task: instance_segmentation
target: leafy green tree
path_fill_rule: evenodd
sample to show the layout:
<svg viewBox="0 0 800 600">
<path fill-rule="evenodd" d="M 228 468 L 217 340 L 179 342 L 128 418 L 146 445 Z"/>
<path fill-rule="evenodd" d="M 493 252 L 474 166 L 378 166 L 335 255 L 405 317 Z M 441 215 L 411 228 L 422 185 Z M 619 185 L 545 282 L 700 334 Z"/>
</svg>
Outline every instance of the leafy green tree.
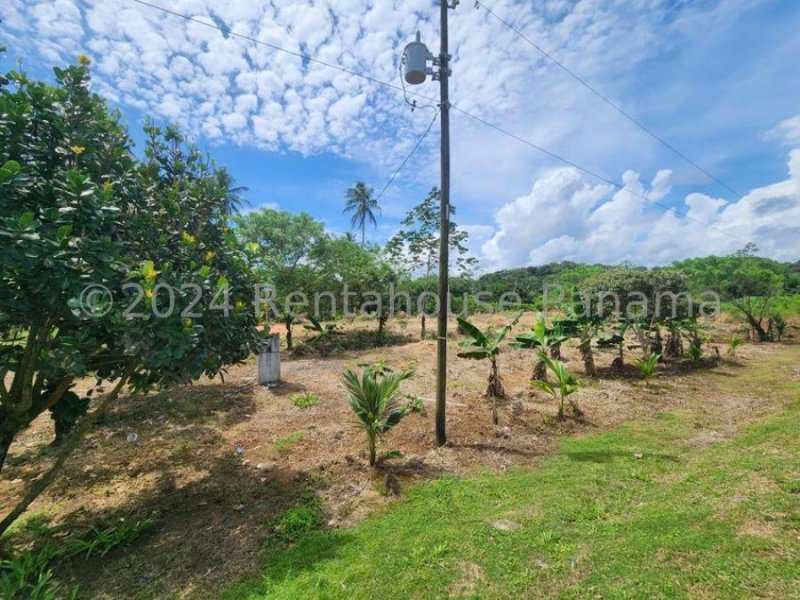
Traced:
<svg viewBox="0 0 800 600">
<path fill-rule="evenodd" d="M 410 370 L 399 372 L 389 372 L 385 370 L 380 374 L 375 370 L 365 369 L 361 376 L 350 370 L 344 372 L 343 379 L 348 395 L 348 402 L 358 421 L 358 425 L 367 433 L 370 466 L 376 466 L 377 442 L 409 413 L 407 406 L 401 400 L 399 389 L 402 382 L 412 377 L 414 372 Z"/>
<path fill-rule="evenodd" d="M 716 292 L 739 313 L 744 317 L 751 329 L 751 338 L 756 341 L 769 341 L 769 336 L 763 322 L 778 298 L 784 291 L 788 279 L 793 277 L 786 265 L 768 259 L 752 256 L 749 251 L 732 256 L 697 258 L 674 263 L 674 267 L 687 274 L 692 287 L 696 291 L 711 290 Z"/>
<path fill-rule="evenodd" d="M 323 224 L 306 213 L 293 214 L 285 211 L 269 208 L 265 208 L 234 216 L 235 230 L 260 283 L 271 283 L 275 286 L 277 306 L 285 308 L 287 296 L 296 291 L 310 296 L 317 288 L 321 274 L 318 262 L 322 247 L 328 239 Z"/>
<path fill-rule="evenodd" d="M 148 127 L 144 162 L 137 161 L 118 114 L 108 110 L 103 100 L 90 92 L 88 59 L 81 59 L 81 65 L 55 70 L 55 87 L 11 71 L 0 91 L 0 285 L 0 468 L 16 435 L 41 413 L 52 409 L 57 420 L 65 415 L 75 380 L 89 376 L 110 389 L 68 437 L 52 468 L 31 485 L 19 504 L 0 524 L 1 534 L 51 482 L 90 425 L 126 387 L 137 393 L 219 374 L 226 365 L 246 358 L 254 340 L 254 318 L 249 307 L 252 279 L 226 222 L 234 194 L 230 179 L 181 138 L 177 130 Z M 109 291 L 85 295 L 89 284 Z M 181 312 L 196 297 L 190 316 Z M 223 296 L 225 308 L 217 310 Z"/>
<path fill-rule="evenodd" d="M 435 283 L 433 276 L 438 270 L 441 213 L 440 208 L 441 192 L 437 187 L 433 187 L 426 198 L 418 205 L 408 212 L 401 224 L 403 228 L 389 240 L 386 250 L 397 264 L 402 264 L 410 274 L 420 273 L 424 285 L 422 291 L 431 291 Z M 455 208 L 450 204 L 450 217 L 448 221 L 449 241 L 449 255 L 457 273 L 467 275 L 477 264 L 477 260 L 469 254 L 467 244 L 469 236 L 467 232 L 458 228 L 452 217 L 455 213 Z M 424 312 L 421 316 L 421 338 L 426 339 L 426 320 Z"/>
<path fill-rule="evenodd" d="M 345 196 L 346 201 L 344 213 L 351 213 L 351 226 L 355 229 L 361 229 L 361 244 L 364 245 L 365 241 L 365 233 L 367 222 L 377 227 L 376 213 L 380 214 L 381 209 L 374 195 L 374 189 L 361 182 L 357 182 L 354 186 L 348 189 Z"/>
<path fill-rule="evenodd" d="M 465 318 L 459 317 L 458 321 L 459 327 L 469 336 L 458 344 L 462 347 L 471 347 L 475 349 L 469 351 L 458 353 L 458 357 L 474 360 L 488 360 L 490 364 L 490 371 L 486 393 L 492 403 L 492 415 L 494 425 L 500 424 L 497 407 L 497 400 L 506 397 L 498 368 L 497 359 L 501 351 L 501 345 L 505 338 L 519 320 L 521 313 L 513 322 L 496 331 L 491 328 L 484 332 Z"/>
</svg>

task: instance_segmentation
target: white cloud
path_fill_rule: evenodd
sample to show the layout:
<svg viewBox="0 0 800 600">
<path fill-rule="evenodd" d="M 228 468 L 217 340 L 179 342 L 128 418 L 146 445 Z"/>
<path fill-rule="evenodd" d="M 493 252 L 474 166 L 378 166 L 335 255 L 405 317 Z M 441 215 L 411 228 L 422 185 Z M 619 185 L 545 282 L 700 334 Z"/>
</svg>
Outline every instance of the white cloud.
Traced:
<svg viewBox="0 0 800 600">
<path fill-rule="evenodd" d="M 126 0 L 5 0 L 0 10 L 10 49 L 49 65 L 73 61 L 79 52 L 93 59 L 95 89 L 109 99 L 161 119 L 177 120 L 193 134 L 217 143 L 257 147 L 269 152 L 335 153 L 361 162 L 388 177 L 430 122 L 431 110 L 410 111 L 399 92 Z M 494 1 L 490 7 L 611 99 L 724 179 L 737 172 L 730 160 L 762 132 L 793 147 L 800 143 L 800 115 L 774 123 L 795 112 L 800 80 L 792 75 L 799 46 L 795 18 L 769 22 L 768 36 L 751 16 L 760 4 L 753 0 L 679 4 L 668 0 Z M 453 199 L 460 219 L 474 225 L 472 246 L 481 243 L 488 258 L 498 266 L 582 256 L 587 260 L 636 260 L 653 263 L 673 258 L 678 243 L 704 254 L 737 243 L 631 195 L 594 182 L 536 151 L 453 111 L 452 120 Z M 624 173 L 623 183 L 659 202 L 669 198 L 672 190 L 707 180 L 566 75 L 484 11 L 464 2 L 451 14 L 452 103 L 601 174 Z M 438 10 L 432 0 L 281 0 L 213 2 L 209 0 L 153 0 L 169 9 L 224 26 L 236 32 L 398 85 L 398 56 L 417 30 L 435 53 L 438 42 Z M 778 197 L 799 184 L 795 174 L 757 203 L 758 189 L 736 204 L 705 194 L 688 194 L 679 209 L 694 219 L 718 223 L 733 235 L 757 237 L 778 256 L 798 254 L 779 245 L 792 221 L 783 220 L 777 231 L 756 212 L 777 211 L 786 203 Z M 403 196 L 400 190 L 438 185 L 437 126 L 388 191 L 387 200 Z M 387 215 L 402 216 L 411 199 L 388 206 Z M 668 165 L 645 187 L 636 172 L 650 172 Z M 429 82 L 413 91 L 436 97 L 436 84 Z M 495 214 L 498 229 L 486 230 Z"/>
<path fill-rule="evenodd" d="M 782 121 L 774 128 L 770 130 L 765 134 L 765 138 L 778 140 L 787 145 L 800 145 L 800 114 L 790 118 L 788 118 Z"/>
<path fill-rule="evenodd" d="M 796 261 L 800 256 L 800 149 L 794 149 L 789 156 L 789 175 L 786 180 L 753 190 L 734 203 L 697 193 L 689 194 L 683 202 L 665 211 L 644 198 L 660 202 L 669 189 L 669 171 L 659 171 L 648 189 L 643 186 L 637 173 L 628 170 L 622 178 L 625 189 L 615 191 L 611 186 L 588 184 L 581 173 L 572 168 L 557 169 L 535 182 L 530 193 L 504 205 L 496 214 L 496 232 L 482 247 L 483 254 L 492 267 L 517 266 L 563 260 L 614 264 L 626 259 L 641 264 L 664 264 L 687 257 L 709 254 L 729 254 L 750 241 L 756 242 L 764 254 L 778 259 Z"/>
</svg>

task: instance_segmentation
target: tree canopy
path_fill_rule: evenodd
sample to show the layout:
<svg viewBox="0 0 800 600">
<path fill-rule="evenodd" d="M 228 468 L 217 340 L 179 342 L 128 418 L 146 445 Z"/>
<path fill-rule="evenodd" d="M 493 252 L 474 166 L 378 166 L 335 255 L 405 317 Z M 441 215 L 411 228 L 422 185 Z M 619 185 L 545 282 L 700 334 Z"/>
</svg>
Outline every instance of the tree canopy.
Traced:
<svg viewBox="0 0 800 600">
<path fill-rule="evenodd" d="M 100 388 L 106 381 L 143 391 L 219 374 L 227 364 L 244 359 L 253 347 L 255 318 L 251 309 L 252 278 L 227 221 L 237 195 L 230 176 L 185 142 L 178 129 L 147 126 L 143 161 L 136 158 L 118 113 L 109 110 L 104 101 L 91 92 L 88 59 L 82 59 L 80 64 L 55 71 L 56 85 L 35 81 L 22 74 L 10 71 L 0 89 L 0 310 L 0 467 L 16 434 L 40 414 L 69 398 L 75 379 L 92 376 Z"/>
</svg>

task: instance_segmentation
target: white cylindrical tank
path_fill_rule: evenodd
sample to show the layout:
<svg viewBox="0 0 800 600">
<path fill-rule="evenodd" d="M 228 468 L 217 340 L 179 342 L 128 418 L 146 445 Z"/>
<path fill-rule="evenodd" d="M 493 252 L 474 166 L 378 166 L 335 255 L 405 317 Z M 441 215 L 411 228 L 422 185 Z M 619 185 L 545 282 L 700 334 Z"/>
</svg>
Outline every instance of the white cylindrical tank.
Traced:
<svg viewBox="0 0 800 600">
<path fill-rule="evenodd" d="M 409 43 L 404 50 L 404 61 L 405 71 L 404 76 L 407 83 L 414 85 L 423 83 L 427 75 L 427 62 L 430 58 L 430 53 L 427 47 L 420 40 L 420 33 L 417 31 L 416 41 Z"/>
<path fill-rule="evenodd" d="M 258 358 L 258 381 L 260 385 L 277 384 L 280 380 L 280 334 L 271 334 L 259 351 Z"/>
</svg>

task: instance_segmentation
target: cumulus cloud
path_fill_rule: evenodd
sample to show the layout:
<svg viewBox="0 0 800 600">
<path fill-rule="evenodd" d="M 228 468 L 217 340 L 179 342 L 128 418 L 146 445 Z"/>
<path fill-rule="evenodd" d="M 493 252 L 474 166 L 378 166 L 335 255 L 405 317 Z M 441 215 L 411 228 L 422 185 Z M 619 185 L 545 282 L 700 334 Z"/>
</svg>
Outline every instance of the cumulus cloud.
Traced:
<svg viewBox="0 0 800 600">
<path fill-rule="evenodd" d="M 536 181 L 530 193 L 504 205 L 496 214 L 496 232 L 482 247 L 483 254 L 494 267 L 528 265 L 560 260 L 615 264 L 627 260 L 640 264 L 664 264 L 683 258 L 708 254 L 729 254 L 751 241 L 756 243 L 765 254 L 778 259 L 796 261 L 800 256 L 800 148 L 790 152 L 787 179 L 751 191 L 735 203 L 693 192 L 667 210 L 657 205 L 669 192 L 669 171 L 660 171 L 647 187 L 641 183 L 639 174 L 628 170 L 622 177 L 623 189 L 588 183 L 585 176 L 573 168 L 558 169 Z"/>
<path fill-rule="evenodd" d="M 430 123 L 431 110 L 410 111 L 400 92 L 127 0 L 7 0 L 0 5 L 5 41 L 12 50 L 43 65 L 70 62 L 81 52 L 93 59 L 95 89 L 114 103 L 182 124 L 195 136 L 214 143 L 256 147 L 269 152 L 330 153 L 353 159 L 388 177 Z M 758 36 L 738 45 L 747 55 L 731 59 L 731 69 L 709 69 L 698 57 L 716 56 L 714 43 L 722 39 L 721 51 L 730 53 L 731 41 L 752 28 L 747 15 L 758 4 L 749 0 L 712 3 L 676 3 L 669 0 L 643 0 L 635 2 L 495 0 L 491 8 L 615 102 L 685 150 L 714 172 L 737 150 L 723 134 L 768 115 L 793 115 L 798 80 L 764 64 L 792 66 L 798 51 L 791 20 L 784 18 L 791 40 L 778 45 L 778 36 Z M 757 236 L 761 246 L 785 254 L 777 240 L 784 240 L 789 220 L 775 228 L 766 218 L 771 214 L 793 216 L 799 159 L 794 156 L 790 179 L 755 191 L 736 204 L 696 192 L 668 213 L 632 194 L 593 182 L 533 150 L 454 112 L 452 116 L 453 200 L 463 221 L 473 224 L 472 241 L 496 267 L 571 258 L 614 261 L 624 258 L 653 263 L 672 259 L 678 241 L 705 253 L 737 243 L 690 220 L 709 221 L 740 237 Z M 623 185 L 660 202 L 670 198 L 671 188 L 699 182 L 696 172 L 664 149 L 554 66 L 484 11 L 465 1 L 451 14 L 452 103 L 599 173 L 621 173 Z M 434 53 L 438 42 L 438 11 L 432 0 L 279 0 L 214 2 L 210 0 L 149 0 L 170 10 L 397 85 L 399 55 L 418 29 Z M 397 190 L 428 187 L 438 180 L 436 135 L 430 135 L 387 192 L 387 215 L 398 217 L 413 203 Z M 769 129 L 768 137 L 792 145 L 800 144 L 800 116 L 760 123 L 748 140 Z M 671 166 L 643 185 L 637 172 L 654 172 L 653 166 Z M 430 82 L 413 91 L 436 97 L 436 85 Z M 715 80 L 709 72 L 727 73 L 733 81 Z"/>
<path fill-rule="evenodd" d="M 787 145 L 800 145 L 800 113 L 796 116 L 783 120 L 774 128 L 765 133 L 765 139 L 771 139 L 778 140 Z"/>
</svg>

